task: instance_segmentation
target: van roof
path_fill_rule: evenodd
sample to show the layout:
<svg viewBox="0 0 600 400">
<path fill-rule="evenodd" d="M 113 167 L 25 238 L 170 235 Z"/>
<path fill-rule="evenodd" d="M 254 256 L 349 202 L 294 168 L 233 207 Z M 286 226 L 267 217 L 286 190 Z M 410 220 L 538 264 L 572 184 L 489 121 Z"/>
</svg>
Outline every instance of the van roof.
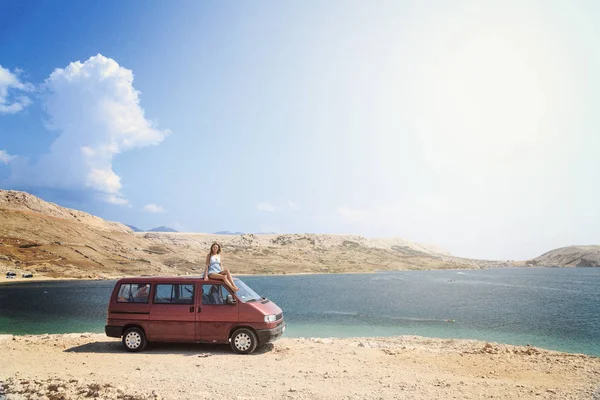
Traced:
<svg viewBox="0 0 600 400">
<path fill-rule="evenodd" d="M 191 276 L 189 275 L 184 276 L 147 276 L 129 277 L 118 279 L 117 284 L 126 282 L 137 283 L 161 283 L 167 281 L 173 281 L 184 282 L 188 281 L 192 282 L 196 282 L 200 281 L 208 283 L 206 284 L 223 283 L 223 281 L 219 280 L 209 279 L 205 281 L 202 275 Z"/>
</svg>

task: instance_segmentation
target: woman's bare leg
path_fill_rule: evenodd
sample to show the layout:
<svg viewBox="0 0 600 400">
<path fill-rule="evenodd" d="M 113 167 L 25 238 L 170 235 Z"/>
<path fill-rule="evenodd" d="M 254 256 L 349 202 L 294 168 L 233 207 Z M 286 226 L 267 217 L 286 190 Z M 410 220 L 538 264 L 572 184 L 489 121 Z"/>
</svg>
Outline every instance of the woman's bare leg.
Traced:
<svg viewBox="0 0 600 400">
<path fill-rule="evenodd" d="M 219 273 L 213 273 L 209 275 L 209 278 L 222 281 L 235 292 L 238 290 L 235 290 L 235 286 L 231 284 L 228 280 L 226 275 L 223 275 Z"/>
<path fill-rule="evenodd" d="M 227 280 L 225 275 L 222 275 L 218 273 L 211 273 L 213 274 L 209 274 L 209 278 L 222 281 L 228 286 L 231 288 L 231 286 Z M 233 291 L 233 288 L 232 289 Z"/>
<path fill-rule="evenodd" d="M 222 272 L 226 272 L 225 273 L 231 283 L 232 287 L 236 289 L 237 292 L 240 289 L 235 284 L 233 280 L 233 276 L 232 275 L 228 269 L 226 269 Z"/>
<path fill-rule="evenodd" d="M 239 291 L 239 289 L 235 284 L 231 275 L 228 270 L 226 270 L 221 272 L 225 277 L 226 282 L 228 282 L 228 284 L 232 289 L 235 292 Z"/>
</svg>

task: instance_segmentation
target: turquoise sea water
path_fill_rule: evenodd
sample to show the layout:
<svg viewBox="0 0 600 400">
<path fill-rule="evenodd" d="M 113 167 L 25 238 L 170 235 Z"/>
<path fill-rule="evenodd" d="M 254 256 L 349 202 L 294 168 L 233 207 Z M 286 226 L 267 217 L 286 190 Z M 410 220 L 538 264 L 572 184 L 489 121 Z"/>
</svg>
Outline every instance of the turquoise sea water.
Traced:
<svg viewBox="0 0 600 400">
<path fill-rule="evenodd" d="M 555 268 L 512 268 L 469 271 L 409 271 L 368 274 L 278 276 L 261 276 L 243 277 L 244 281 L 260 294 L 271 299 L 283 309 L 288 328 L 285 335 L 289 337 L 339 337 L 416 335 L 446 338 L 466 338 L 514 344 L 529 344 L 544 348 L 600 356 L 600 269 L 590 268 L 561 269 Z M 25 334 L 83 332 L 103 332 L 107 303 L 114 281 L 66 281 L 38 283 L 34 282 L 0 285 L 0 333 Z"/>
</svg>

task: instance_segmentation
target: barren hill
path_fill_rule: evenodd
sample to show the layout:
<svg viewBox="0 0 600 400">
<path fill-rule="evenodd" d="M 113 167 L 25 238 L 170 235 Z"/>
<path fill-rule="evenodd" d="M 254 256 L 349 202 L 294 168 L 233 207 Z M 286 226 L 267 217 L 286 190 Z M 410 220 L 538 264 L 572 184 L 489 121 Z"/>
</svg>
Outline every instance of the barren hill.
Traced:
<svg viewBox="0 0 600 400">
<path fill-rule="evenodd" d="M 46 216 L 74 222 L 79 222 L 99 230 L 104 231 L 131 232 L 131 229 L 120 223 L 106 221 L 100 218 L 81 211 L 65 208 L 43 200 L 28 193 L 19 191 L 14 191 L 0 190 L 0 209 L 4 209 L 21 212 L 26 214 L 28 213 L 41 214 Z"/>
<path fill-rule="evenodd" d="M 203 272 L 205 256 L 211 243 L 218 240 L 224 248 L 224 266 L 236 273 L 260 274 L 348 272 L 367 272 L 381 270 L 470 268 L 510 265 L 504 262 L 487 261 L 456 258 L 436 248 L 400 239 L 368 239 L 361 236 L 305 234 L 259 234 L 225 235 L 192 233 L 134 232 L 123 224 L 108 221 L 80 211 L 64 208 L 23 192 L 0 190 L 0 275 L 10 270 L 18 273 L 31 272 L 36 276 L 86 278 L 144 275 L 199 274 Z"/>
<path fill-rule="evenodd" d="M 61 207 L 55 204 L 46 202 L 27 193 L 21 192 L 0 190 L 0 271 L 13 270 L 54 277 L 96 277 L 103 274 L 135 274 L 144 272 L 149 261 L 143 258 L 146 242 L 134 236 L 130 229 L 119 223 L 106 221 L 86 213 Z"/>
<path fill-rule="evenodd" d="M 528 265 L 537 266 L 543 266 L 552 267 L 556 266 L 565 267 L 600 267 L 600 246 L 596 245 L 590 245 L 586 246 L 570 246 L 557 249 L 548 252 L 527 262 Z"/>
</svg>

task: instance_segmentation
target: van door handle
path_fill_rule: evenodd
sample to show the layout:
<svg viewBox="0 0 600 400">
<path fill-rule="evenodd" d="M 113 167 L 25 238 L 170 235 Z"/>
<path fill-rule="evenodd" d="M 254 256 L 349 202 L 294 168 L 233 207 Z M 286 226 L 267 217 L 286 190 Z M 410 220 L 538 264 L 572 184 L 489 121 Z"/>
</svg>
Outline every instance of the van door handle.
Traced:
<svg viewBox="0 0 600 400">
<path fill-rule="evenodd" d="M 201 307 L 198 307 L 197 312 L 200 313 L 201 311 Z"/>
<path fill-rule="evenodd" d="M 192 312 L 193 314 L 194 310 L 194 306 L 190 306 L 190 310 L 189 308 L 190 312 Z"/>
</svg>

